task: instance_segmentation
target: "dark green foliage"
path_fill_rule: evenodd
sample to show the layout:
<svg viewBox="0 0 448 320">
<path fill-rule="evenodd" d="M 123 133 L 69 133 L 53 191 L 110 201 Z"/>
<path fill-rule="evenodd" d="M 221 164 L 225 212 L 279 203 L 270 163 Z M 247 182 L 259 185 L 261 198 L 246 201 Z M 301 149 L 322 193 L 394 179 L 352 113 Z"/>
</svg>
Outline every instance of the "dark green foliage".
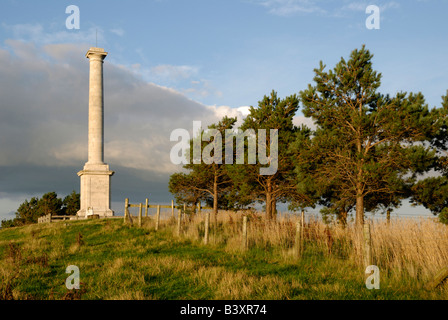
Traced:
<svg viewBox="0 0 448 320">
<path fill-rule="evenodd" d="M 413 193 L 412 201 L 416 204 L 422 204 L 433 213 L 437 215 L 441 213 L 444 209 L 448 207 L 448 181 L 446 177 L 429 177 L 415 184 L 412 189 Z"/>
<path fill-rule="evenodd" d="M 217 123 L 210 125 L 207 131 L 202 131 L 200 135 L 190 140 L 190 147 L 187 154 L 187 159 L 189 159 L 189 164 L 184 165 L 184 169 L 188 170 L 188 173 L 175 173 L 170 177 L 169 186 L 169 191 L 175 196 L 177 203 L 185 203 L 195 205 L 201 201 L 204 201 L 213 206 L 215 223 L 218 208 L 229 207 L 226 203 L 226 194 L 230 192 L 231 182 L 226 169 L 225 158 L 225 142 L 226 130 L 231 130 L 236 122 L 237 118 L 230 118 L 226 116 Z M 194 163 L 195 155 L 195 145 L 199 146 L 198 150 L 201 154 L 201 159 L 200 163 Z M 204 159 L 204 156 L 210 156 L 208 160 Z"/>
<path fill-rule="evenodd" d="M 311 199 L 302 193 L 297 192 L 293 174 L 293 152 L 289 149 L 289 145 L 294 141 L 295 134 L 307 130 L 306 128 L 298 128 L 293 123 L 293 118 L 298 109 L 299 100 L 295 94 L 282 99 L 278 97 L 276 92 L 273 90 L 269 96 L 265 96 L 258 104 L 258 108 L 250 107 L 250 113 L 245 119 L 240 130 L 254 130 L 255 136 L 253 137 L 259 143 L 264 144 L 266 151 L 266 156 L 270 158 L 270 162 L 267 166 L 260 162 L 260 152 L 258 149 L 258 158 L 255 164 L 234 165 L 228 170 L 235 186 L 235 190 L 241 199 L 264 202 L 268 219 L 275 219 L 276 211 L 276 202 L 294 201 L 298 203 L 306 203 Z M 277 130 L 278 134 L 277 154 L 271 150 L 271 129 Z M 273 174 L 262 174 L 260 170 L 270 166 L 274 169 L 275 161 L 277 164 Z M 266 130 L 266 140 L 259 137 L 259 129 Z M 249 148 L 245 148 L 246 152 Z"/>
<path fill-rule="evenodd" d="M 408 196 L 407 191 L 418 173 L 428 172 L 435 156 L 435 151 L 429 146 L 440 134 L 440 110 L 429 110 L 421 93 L 416 94 L 399 92 L 393 97 L 379 93 L 381 74 L 372 69 L 372 55 L 364 46 L 359 50 L 353 51 L 348 62 L 343 57 L 333 70 L 326 71 L 322 62 L 315 72 L 315 85 L 300 93 L 304 115 L 313 119 L 318 127 L 312 136 L 298 136 L 296 144 L 297 150 L 296 169 L 298 180 L 312 185 L 310 189 L 317 194 L 336 212 L 342 212 L 346 217 L 347 211 L 356 208 L 356 222 L 362 225 L 365 209 L 375 210 L 379 206 L 396 207 L 402 199 Z"/>
<path fill-rule="evenodd" d="M 35 197 L 32 197 L 29 202 L 28 200 L 27 200 L 18 207 L 16 214 L 16 226 L 37 222 L 37 218 L 41 216 L 40 214 L 39 205 L 39 199 Z"/>
<path fill-rule="evenodd" d="M 2 228 L 15 227 L 33 223 L 37 223 L 39 217 L 50 214 L 53 215 L 76 215 L 76 213 L 80 207 L 80 195 L 74 191 L 63 199 L 58 198 L 56 192 L 49 192 L 45 194 L 40 198 L 34 197 L 29 200 L 26 200 L 18 207 L 15 218 L 11 220 L 4 220 L 0 223 Z"/>
<path fill-rule="evenodd" d="M 448 209 L 446 206 L 441 212 L 439 215 L 439 221 L 444 224 L 447 225 L 448 225 Z"/>
<path fill-rule="evenodd" d="M 61 213 L 63 215 L 76 215 L 79 210 L 80 210 L 80 194 L 75 191 L 72 191 L 72 193 L 64 198 Z"/>
<path fill-rule="evenodd" d="M 50 192 L 45 194 L 44 194 L 41 199 L 38 200 L 37 205 L 36 211 L 37 217 L 36 217 L 32 222 L 37 222 L 37 218 L 38 217 L 50 214 L 53 215 L 60 215 L 62 210 L 63 200 L 62 200 L 58 198 L 56 193 L 54 192 Z"/>
</svg>

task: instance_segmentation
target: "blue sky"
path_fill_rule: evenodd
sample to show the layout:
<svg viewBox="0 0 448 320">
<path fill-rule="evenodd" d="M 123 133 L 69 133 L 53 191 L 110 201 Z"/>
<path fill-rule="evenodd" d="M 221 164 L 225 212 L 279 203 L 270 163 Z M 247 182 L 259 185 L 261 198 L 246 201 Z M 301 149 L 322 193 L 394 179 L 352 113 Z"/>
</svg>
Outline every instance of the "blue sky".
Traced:
<svg viewBox="0 0 448 320">
<path fill-rule="evenodd" d="M 23 200 L 50 191 L 57 191 L 61 196 L 79 188 L 77 173 L 86 161 L 87 115 L 87 84 L 88 65 L 84 55 L 89 47 L 97 44 L 110 52 L 105 63 L 106 134 L 105 159 L 116 173 L 113 179 L 112 193 L 115 207 L 121 211 L 124 196 L 142 202 L 148 193 L 154 201 L 169 201 L 171 197 L 167 190 L 168 175 L 180 169 L 167 164 L 170 131 L 178 127 L 190 128 L 193 120 L 214 121 L 225 114 L 242 116 L 245 106 L 254 105 L 273 89 L 282 97 L 299 92 L 312 82 L 313 72 L 321 60 L 330 68 L 363 44 L 374 54 L 374 68 L 383 74 L 381 92 L 393 94 L 398 91 L 422 92 L 430 106 L 438 106 L 448 87 L 448 23 L 445 16 L 448 11 L 448 1 L 422 0 L 391 1 L 311 0 L 171 0 L 136 1 L 24 1 L 2 0 L 0 14 L 0 75 L 2 83 L 9 84 L 0 93 L 1 149 L 7 151 L 0 155 L 0 218 L 13 217 L 12 213 Z M 366 29 L 366 7 L 372 4 L 380 8 L 381 21 L 379 31 Z M 80 8 L 80 30 L 67 30 L 65 8 L 74 4 Z M 299 111 L 297 122 L 304 121 Z M 122 132 L 124 123 L 130 127 Z M 128 156 L 128 161 L 121 161 L 124 155 Z"/>
<path fill-rule="evenodd" d="M 71 43 L 88 42 L 95 45 L 95 30 L 99 33 L 99 45 L 112 53 L 108 61 L 137 68 L 146 80 L 177 89 L 192 98 L 209 105 L 227 105 L 233 107 L 254 104 L 265 94 L 275 88 L 282 96 L 298 92 L 312 80 L 313 70 L 321 59 L 330 67 L 352 50 L 364 44 L 375 54 L 375 68 L 384 74 L 384 90 L 422 90 L 431 105 L 438 104 L 446 88 L 443 78 L 447 49 L 448 26 L 444 22 L 448 2 L 442 1 L 349 1 L 240 0 L 236 1 L 200 0 L 179 1 L 162 0 L 158 1 L 130 1 L 125 4 L 121 1 L 46 1 L 42 2 L 22 1 L 3 1 L 0 16 L 3 40 L 12 38 L 43 43 Z M 380 30 L 368 30 L 365 26 L 366 15 L 365 10 L 368 4 L 375 4 L 382 8 Z M 65 7 L 73 3 L 81 9 L 81 30 L 67 30 Z"/>
</svg>

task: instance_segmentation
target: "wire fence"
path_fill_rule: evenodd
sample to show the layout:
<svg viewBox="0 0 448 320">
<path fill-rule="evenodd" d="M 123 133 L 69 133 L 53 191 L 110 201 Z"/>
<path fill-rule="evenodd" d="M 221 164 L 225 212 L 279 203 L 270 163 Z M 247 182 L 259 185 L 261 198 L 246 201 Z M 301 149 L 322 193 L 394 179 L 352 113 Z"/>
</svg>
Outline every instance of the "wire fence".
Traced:
<svg viewBox="0 0 448 320">
<path fill-rule="evenodd" d="M 254 248 L 265 250 L 267 255 L 272 254 L 289 261 L 299 258 L 306 260 L 310 265 L 331 259 L 365 268 L 366 242 L 362 232 L 350 218 L 345 226 L 335 221 L 326 224 L 318 210 L 310 211 L 298 212 L 278 212 L 277 218 L 273 221 L 267 220 L 264 213 L 243 210 L 238 212 L 219 210 L 216 218 L 211 209 L 192 210 L 160 208 L 158 218 L 158 228 L 172 231 L 173 235 L 200 241 L 210 245 L 217 245 L 231 251 L 244 251 Z M 372 263 L 389 273 L 405 273 L 412 277 L 429 280 L 442 268 L 448 264 L 448 227 L 440 223 L 435 216 L 409 214 L 391 215 L 390 220 L 381 215 L 367 215 L 364 222 L 370 226 L 370 251 Z M 154 228 L 157 218 L 157 208 L 148 208 L 147 216 L 142 218 L 142 228 Z M 140 208 L 129 208 L 129 214 L 133 219 L 135 226 Z M 248 218 L 246 226 L 244 222 L 244 217 Z"/>
</svg>

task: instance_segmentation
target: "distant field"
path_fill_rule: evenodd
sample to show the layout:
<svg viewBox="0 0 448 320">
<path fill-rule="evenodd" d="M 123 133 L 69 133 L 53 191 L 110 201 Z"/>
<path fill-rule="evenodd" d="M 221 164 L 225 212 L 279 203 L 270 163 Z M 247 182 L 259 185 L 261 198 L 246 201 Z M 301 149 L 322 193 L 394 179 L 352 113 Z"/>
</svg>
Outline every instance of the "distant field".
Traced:
<svg viewBox="0 0 448 320">
<path fill-rule="evenodd" d="M 448 286 L 442 285 L 430 292 L 422 288 L 448 260 L 448 239 L 445 227 L 432 221 L 392 221 L 390 227 L 380 223 L 373 225 L 372 234 L 374 262 L 380 269 L 380 290 L 368 290 L 365 285 L 365 277 L 355 233 L 351 228 L 331 227 L 327 229 L 321 222 L 310 223 L 305 230 L 304 252 L 299 259 L 294 254 L 294 222 L 285 220 L 273 225 L 254 217 L 249 222 L 249 250 L 243 251 L 241 247 L 241 221 L 237 215 L 222 213 L 217 226 L 211 226 L 209 244 L 203 245 L 204 224 L 203 217 L 198 217 L 183 226 L 183 235 L 177 237 L 175 221 L 163 221 L 158 231 L 154 231 L 154 221 L 146 219 L 141 228 L 124 224 L 122 219 L 108 219 L 60 222 L 0 230 L 0 299 L 125 299 L 208 299 L 267 299 L 271 300 L 288 299 L 448 299 Z M 69 274 L 64 272 L 69 265 L 79 266 L 81 286 L 80 290 L 68 290 L 64 284 Z"/>
</svg>

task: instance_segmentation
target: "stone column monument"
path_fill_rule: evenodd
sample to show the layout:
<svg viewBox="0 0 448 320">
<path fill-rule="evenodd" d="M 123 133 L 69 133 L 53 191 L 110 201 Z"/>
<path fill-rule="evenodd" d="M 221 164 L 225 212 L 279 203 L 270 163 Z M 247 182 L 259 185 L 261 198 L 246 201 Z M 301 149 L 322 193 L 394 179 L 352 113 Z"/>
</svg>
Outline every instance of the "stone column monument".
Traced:
<svg viewBox="0 0 448 320">
<path fill-rule="evenodd" d="M 103 216 L 113 216 L 113 212 L 111 209 L 111 177 L 114 173 L 104 161 L 104 108 L 103 85 L 103 61 L 107 54 L 104 49 L 91 47 L 86 55 L 90 63 L 89 92 L 88 155 L 88 162 L 85 163 L 83 170 L 77 173 L 81 180 L 80 193 L 81 207 L 77 214 L 79 216 L 86 217 L 88 213 Z"/>
</svg>

